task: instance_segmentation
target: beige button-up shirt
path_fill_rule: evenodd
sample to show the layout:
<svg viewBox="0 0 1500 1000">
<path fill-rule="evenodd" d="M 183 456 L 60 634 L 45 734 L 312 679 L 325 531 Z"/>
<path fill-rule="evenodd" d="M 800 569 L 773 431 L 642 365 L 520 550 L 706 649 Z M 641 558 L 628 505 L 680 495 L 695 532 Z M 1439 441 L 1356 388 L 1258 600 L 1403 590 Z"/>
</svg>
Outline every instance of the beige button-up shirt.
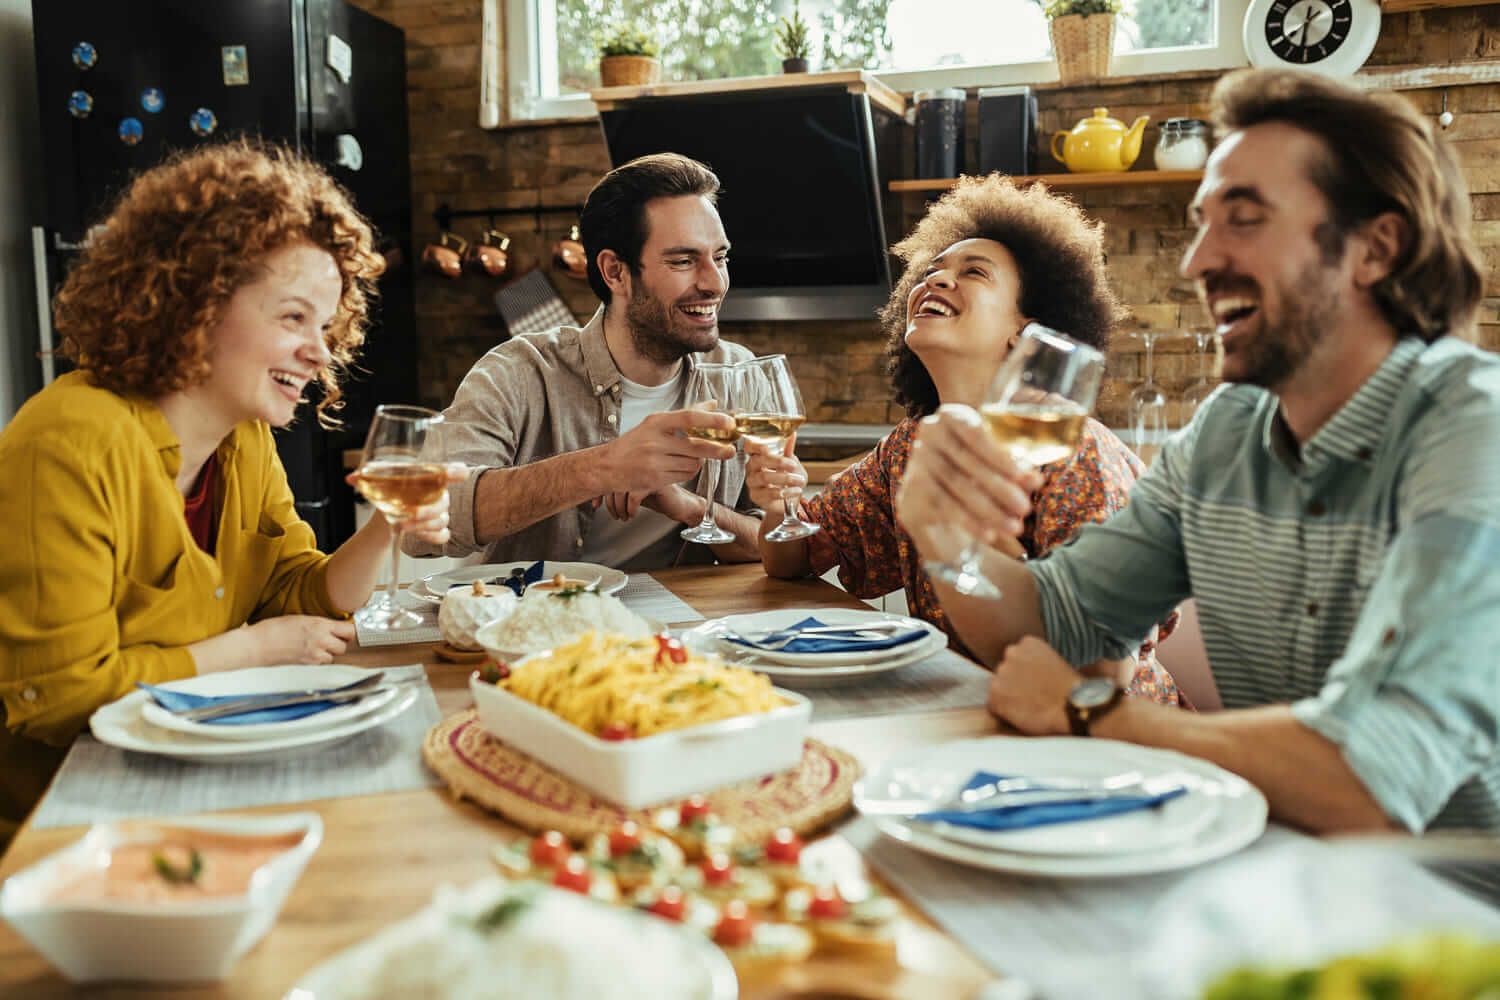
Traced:
<svg viewBox="0 0 1500 1000">
<path fill-rule="evenodd" d="M 546 332 L 520 335 L 492 349 L 467 373 L 445 415 L 446 458 L 473 466 L 469 478 L 451 488 L 451 539 L 441 553 L 458 558 L 482 548 L 475 537 L 474 498 L 479 476 L 488 469 L 517 467 L 617 439 L 621 413 L 621 375 L 606 345 L 601 307 L 584 327 L 562 326 Z M 586 501 L 491 543 L 485 550 L 486 563 L 539 559 L 559 561 L 577 559 L 593 516 L 611 516 Z M 716 502 L 744 511 L 753 510 L 744 487 L 744 458 L 737 457 L 726 463 L 715 494 Z M 755 356 L 747 348 L 721 340 L 713 350 L 684 359 L 690 369 L 700 362 L 738 362 Z M 684 542 L 675 563 L 712 562 L 712 553 L 704 546 Z M 406 543 L 408 553 L 435 555 L 440 550 L 411 539 Z M 620 568 L 645 569 L 660 567 L 630 566 Z"/>
</svg>

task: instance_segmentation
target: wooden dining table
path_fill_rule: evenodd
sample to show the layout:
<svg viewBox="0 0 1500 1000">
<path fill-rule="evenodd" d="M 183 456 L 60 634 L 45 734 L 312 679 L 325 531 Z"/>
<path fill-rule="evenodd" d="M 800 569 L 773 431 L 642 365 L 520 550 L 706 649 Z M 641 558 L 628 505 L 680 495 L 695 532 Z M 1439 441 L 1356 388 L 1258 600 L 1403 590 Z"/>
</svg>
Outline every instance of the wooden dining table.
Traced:
<svg viewBox="0 0 1500 1000">
<path fill-rule="evenodd" d="M 496 842 L 522 835 L 517 827 L 440 787 L 235 810 L 250 815 L 311 809 L 322 815 L 325 837 L 267 936 L 240 961 L 225 981 L 197 986 L 153 988 L 139 984 L 76 986 L 68 983 L 8 925 L 0 924 L 0 996 L 40 1000 L 55 997 L 281 998 L 298 978 L 327 958 L 424 907 L 439 884 L 463 885 L 495 873 L 488 856 Z M 843 957 L 821 953 L 758 981 L 742 982 L 741 996 L 749 1000 L 921 1000 L 971 998 L 995 980 L 995 974 L 903 900 L 904 913 L 893 950 Z M 867 606 L 820 579 L 787 581 L 768 578 L 758 564 L 665 569 L 650 575 L 707 618 L 786 607 L 863 608 Z M 810 734 L 855 756 L 865 768 L 906 749 L 996 732 L 996 723 L 980 705 L 975 707 L 812 723 Z M 472 666 L 440 662 L 432 644 L 351 648 L 338 662 L 371 668 L 422 662 L 442 713 L 447 716 L 472 706 L 467 683 Z M 85 828 L 34 829 L 28 822 L 0 861 L 0 880 L 79 838 Z M 820 847 L 833 856 L 859 857 L 832 832 Z"/>
</svg>

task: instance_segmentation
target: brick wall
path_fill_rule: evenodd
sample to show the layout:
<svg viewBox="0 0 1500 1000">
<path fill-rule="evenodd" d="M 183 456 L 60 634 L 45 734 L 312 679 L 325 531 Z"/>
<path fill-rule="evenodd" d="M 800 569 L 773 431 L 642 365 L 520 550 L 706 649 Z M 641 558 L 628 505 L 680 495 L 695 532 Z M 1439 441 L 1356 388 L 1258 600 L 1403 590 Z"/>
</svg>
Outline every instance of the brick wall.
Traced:
<svg viewBox="0 0 1500 1000">
<path fill-rule="evenodd" d="M 457 209 L 505 208 L 493 221 L 512 238 L 513 276 L 542 265 L 575 314 L 586 318 L 597 304 L 587 286 L 550 266 L 551 247 L 577 218 L 569 211 L 534 212 L 536 206 L 577 205 L 609 163 L 597 121 L 528 125 L 489 131 L 478 128 L 479 0 L 353 0 L 407 32 L 416 241 L 419 245 L 438 236 L 433 213 L 441 203 Z M 1075 196 L 1105 224 L 1111 271 L 1132 316 L 1115 340 L 1100 411 L 1107 424 L 1121 426 L 1129 389 L 1141 379 L 1143 343 L 1134 330 L 1187 331 L 1207 329 L 1207 315 L 1176 268 L 1191 234 L 1186 214 L 1193 187 L 1179 184 L 1091 190 Z M 789 354 L 814 421 L 883 423 L 901 416 L 889 400 L 881 359 L 883 339 L 873 321 L 724 325 L 724 335 L 760 353 L 779 351 Z M 417 289 L 422 403 L 442 405 L 475 360 L 506 335 L 492 298 L 499 284 L 471 274 L 454 281 L 424 274 Z M 1500 84 L 1446 87 L 1448 108 L 1456 117 L 1449 131 L 1473 192 L 1476 233 L 1489 266 L 1480 342 L 1500 348 L 1500 284 L 1494 264 L 1500 264 Z M 1160 120 L 1176 116 L 1205 117 L 1214 74 L 1197 74 L 1095 87 L 1046 86 L 1040 90 L 1039 171 L 1061 170 L 1044 150 L 1052 134 L 1103 106 L 1126 122 L 1143 113 L 1152 117 L 1137 168 L 1149 168 Z M 1500 57 L 1500 4 L 1386 16 L 1371 65 L 1409 64 L 1414 53 L 1429 66 Z M 1154 374 L 1172 399 L 1197 378 L 1201 362 L 1191 337 L 1177 333 L 1159 338 Z M 887 219 L 893 240 L 922 213 L 923 198 L 906 194 L 898 218 Z M 1438 114 L 1445 88 L 1402 91 L 1424 113 Z M 486 218 L 456 221 L 454 231 L 472 241 L 489 225 Z M 972 143 L 979 132 L 972 119 L 967 133 Z"/>
</svg>

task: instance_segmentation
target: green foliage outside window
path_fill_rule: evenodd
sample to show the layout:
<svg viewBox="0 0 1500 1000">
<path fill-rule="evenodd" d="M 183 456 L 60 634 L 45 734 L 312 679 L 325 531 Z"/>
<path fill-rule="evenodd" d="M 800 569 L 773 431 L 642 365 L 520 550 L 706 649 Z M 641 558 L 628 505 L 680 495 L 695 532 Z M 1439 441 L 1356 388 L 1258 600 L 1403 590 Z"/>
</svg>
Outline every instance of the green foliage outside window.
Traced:
<svg viewBox="0 0 1500 1000">
<path fill-rule="evenodd" d="M 1050 20 L 1069 15 L 1082 15 L 1087 16 L 1106 13 L 1119 14 L 1123 8 L 1120 0 L 1042 0 L 1041 5 L 1045 16 Z"/>
</svg>

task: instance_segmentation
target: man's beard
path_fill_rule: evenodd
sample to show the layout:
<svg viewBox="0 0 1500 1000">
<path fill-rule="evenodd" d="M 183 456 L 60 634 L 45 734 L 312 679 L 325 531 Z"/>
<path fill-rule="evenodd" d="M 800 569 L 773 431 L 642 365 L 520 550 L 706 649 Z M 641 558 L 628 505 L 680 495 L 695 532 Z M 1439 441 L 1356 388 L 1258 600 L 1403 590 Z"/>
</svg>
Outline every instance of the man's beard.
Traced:
<svg viewBox="0 0 1500 1000">
<path fill-rule="evenodd" d="M 635 293 L 627 305 L 625 315 L 634 347 L 642 357 L 659 364 L 675 363 L 690 353 L 711 350 L 718 342 L 717 326 L 706 330 L 680 331 L 674 324 L 674 309 L 637 284 Z"/>
<path fill-rule="evenodd" d="M 1274 323 L 1263 314 L 1261 318 L 1261 330 L 1245 344 L 1242 354 L 1243 372 L 1229 380 L 1261 387 L 1274 392 L 1286 385 L 1300 370 L 1323 340 L 1342 306 L 1332 268 L 1325 267 L 1305 273 L 1283 299 L 1281 316 Z"/>
</svg>

